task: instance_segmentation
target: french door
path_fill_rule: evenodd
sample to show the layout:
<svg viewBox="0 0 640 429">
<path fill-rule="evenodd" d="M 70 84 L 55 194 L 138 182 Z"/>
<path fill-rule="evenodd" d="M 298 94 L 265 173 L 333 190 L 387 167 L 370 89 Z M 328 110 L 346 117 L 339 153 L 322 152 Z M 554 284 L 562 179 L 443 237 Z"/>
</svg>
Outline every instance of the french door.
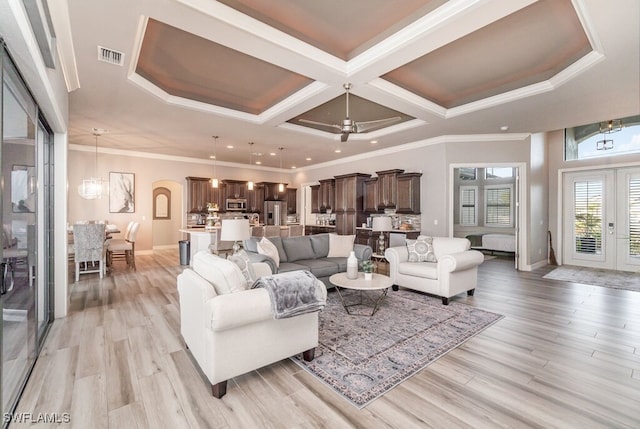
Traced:
<svg viewBox="0 0 640 429">
<path fill-rule="evenodd" d="M 567 173 L 564 177 L 564 186 L 563 259 L 565 264 L 628 271 L 637 271 L 640 267 L 640 167 Z"/>
</svg>

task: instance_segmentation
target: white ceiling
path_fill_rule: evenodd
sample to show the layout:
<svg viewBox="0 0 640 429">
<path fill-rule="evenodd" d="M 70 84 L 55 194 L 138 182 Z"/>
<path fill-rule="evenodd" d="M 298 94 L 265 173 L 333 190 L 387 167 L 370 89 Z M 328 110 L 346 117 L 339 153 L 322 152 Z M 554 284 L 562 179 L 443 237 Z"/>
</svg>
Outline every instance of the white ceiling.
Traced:
<svg viewBox="0 0 640 429">
<path fill-rule="evenodd" d="M 102 147 L 208 159 L 214 149 L 212 135 L 219 135 L 217 154 L 220 161 L 249 163 L 249 141 L 254 141 L 253 152 L 270 153 L 283 146 L 283 166 L 302 167 L 348 156 L 445 135 L 502 133 L 501 126 L 508 126 L 508 133 L 537 133 L 640 113 L 640 3 L 636 0 L 574 0 L 562 9 L 560 0 L 474 0 L 426 1 L 387 23 L 378 31 L 387 38 L 352 42 L 354 26 L 372 24 L 366 19 L 369 0 L 352 0 L 350 4 L 360 5 L 360 13 L 349 12 L 346 27 L 340 1 L 299 1 L 302 16 L 336 16 L 335 27 L 349 29 L 335 40 L 317 40 L 327 36 L 304 35 L 305 25 L 291 31 L 298 39 L 274 27 L 279 15 L 259 21 L 219 2 L 208 0 L 67 0 L 72 39 L 65 41 L 65 32 L 56 28 L 70 92 L 69 142 L 75 144 L 95 146 L 92 127 L 110 130 L 99 139 Z M 182 94 L 172 95 L 136 72 L 149 18 L 237 54 L 237 58 L 262 63 L 297 78 L 295 84 L 281 86 L 292 90 L 249 112 L 216 104 L 209 98 L 196 101 Z M 350 138 L 342 144 L 339 135 L 286 122 L 317 108 L 343 99 L 345 82 L 353 83 L 353 95 L 416 119 Z M 234 69 L 232 59 L 218 60 L 231 68 L 216 74 L 210 58 L 192 43 L 177 43 L 177 49 L 191 54 L 192 62 L 178 64 L 166 43 L 154 47 L 155 71 L 176 71 L 178 79 L 195 74 L 202 82 L 190 82 L 212 97 L 228 89 L 227 97 L 248 97 L 242 91 L 269 85 L 264 80 L 274 74 L 264 73 L 259 66 Z M 97 61 L 97 45 L 124 52 L 123 67 Z M 342 42 L 347 46 L 343 53 L 334 55 L 318 48 Z M 65 13 L 60 2 L 48 2 L 53 16 Z M 278 167 L 278 157 L 264 157 L 262 165 Z M 290 0 L 273 1 L 269 3 L 290 11 Z M 313 115 L 342 115 L 342 106 L 337 112 L 314 111 Z M 579 51 L 580 40 L 588 42 L 588 52 Z M 244 3 L 251 7 L 252 0 L 228 1 L 230 5 Z M 434 87 L 443 99 L 429 97 Z M 568 52 L 575 43 L 578 57 Z M 309 25 L 313 32 L 323 28 Z"/>
</svg>

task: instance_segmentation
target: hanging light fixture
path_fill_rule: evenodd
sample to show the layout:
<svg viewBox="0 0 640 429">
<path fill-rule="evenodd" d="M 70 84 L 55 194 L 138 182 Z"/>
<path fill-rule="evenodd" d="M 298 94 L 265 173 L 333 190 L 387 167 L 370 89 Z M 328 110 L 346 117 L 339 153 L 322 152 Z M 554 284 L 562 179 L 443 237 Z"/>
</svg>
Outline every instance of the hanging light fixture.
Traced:
<svg viewBox="0 0 640 429">
<path fill-rule="evenodd" d="M 218 188 L 219 184 L 219 182 L 217 178 L 217 173 L 216 169 L 217 165 L 217 140 L 220 136 L 212 136 L 214 140 L 214 157 L 213 155 L 214 160 L 213 167 L 214 165 L 213 172 L 213 177 L 211 181 L 212 188 Z"/>
<path fill-rule="evenodd" d="M 249 165 L 252 166 L 252 154 L 254 142 L 249 142 L 250 149 L 249 153 L 250 157 L 250 161 Z M 250 191 L 254 189 L 254 182 L 250 180 L 249 180 L 247 184 L 247 187 Z"/>
<path fill-rule="evenodd" d="M 280 193 L 284 192 L 285 186 L 282 179 L 282 152 L 284 148 L 283 147 L 279 147 L 280 155 L 280 168 L 281 178 L 280 182 L 278 186 L 278 192 Z"/>
<path fill-rule="evenodd" d="M 95 177 L 91 177 L 88 179 L 84 179 L 78 187 L 78 192 L 81 197 L 88 200 L 95 199 L 100 199 L 106 192 L 107 187 L 98 174 L 98 137 L 107 132 L 107 130 L 95 128 L 93 128 L 92 132 L 95 137 Z"/>
<path fill-rule="evenodd" d="M 604 122 L 600 123 L 600 130 L 599 128 L 600 133 L 607 134 L 614 133 L 622 130 L 622 123 L 620 119 L 616 119 L 614 120 L 609 120 L 608 122 Z"/>
</svg>

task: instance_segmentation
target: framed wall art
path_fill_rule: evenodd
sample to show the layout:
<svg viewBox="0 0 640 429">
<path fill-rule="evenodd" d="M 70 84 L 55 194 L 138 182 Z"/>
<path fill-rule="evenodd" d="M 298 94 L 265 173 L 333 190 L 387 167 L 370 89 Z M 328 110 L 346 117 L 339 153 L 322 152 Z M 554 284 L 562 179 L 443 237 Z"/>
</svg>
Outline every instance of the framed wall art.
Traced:
<svg viewBox="0 0 640 429">
<path fill-rule="evenodd" d="M 109 211 L 112 213 L 131 213 L 135 212 L 135 177 L 134 173 L 111 172 L 109 174 Z"/>
</svg>

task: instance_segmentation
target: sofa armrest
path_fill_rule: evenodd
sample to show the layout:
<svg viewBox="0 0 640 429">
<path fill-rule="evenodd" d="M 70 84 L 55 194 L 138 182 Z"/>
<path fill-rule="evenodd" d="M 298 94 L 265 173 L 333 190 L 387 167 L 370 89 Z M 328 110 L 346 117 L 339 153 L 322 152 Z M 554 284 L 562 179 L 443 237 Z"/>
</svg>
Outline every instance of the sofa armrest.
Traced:
<svg viewBox="0 0 640 429">
<path fill-rule="evenodd" d="M 270 269 L 271 273 L 278 273 L 278 268 L 276 265 L 275 261 L 271 258 L 265 255 L 254 252 L 249 251 L 245 251 L 250 261 L 255 264 L 258 263 L 264 263 L 268 264 Z"/>
<path fill-rule="evenodd" d="M 467 251 L 459 252 L 441 256 L 438 261 L 438 272 L 451 272 L 462 271 L 480 265 L 484 260 L 484 256 L 481 252 L 474 250 L 469 250 Z"/>
<path fill-rule="evenodd" d="M 271 266 L 266 262 L 258 262 L 256 263 L 252 263 L 252 267 L 254 271 L 256 278 L 262 277 L 264 276 L 268 276 L 272 274 Z"/>
<path fill-rule="evenodd" d="M 408 251 L 405 245 L 396 247 L 387 248 L 384 255 L 386 260 L 388 261 L 391 266 L 397 266 L 398 263 L 408 261 Z"/>
<path fill-rule="evenodd" d="M 372 255 L 372 248 L 368 245 L 364 245 L 356 243 L 355 243 L 353 248 L 354 252 L 355 255 L 359 262 L 370 259 Z"/>
<path fill-rule="evenodd" d="M 214 331 L 223 331 L 265 320 L 273 319 L 273 314 L 271 306 L 271 301 L 267 290 L 263 288 L 256 288 L 229 294 L 219 295 L 214 298 L 209 300 L 205 305 L 205 316 L 204 320 L 207 327 Z"/>
</svg>

